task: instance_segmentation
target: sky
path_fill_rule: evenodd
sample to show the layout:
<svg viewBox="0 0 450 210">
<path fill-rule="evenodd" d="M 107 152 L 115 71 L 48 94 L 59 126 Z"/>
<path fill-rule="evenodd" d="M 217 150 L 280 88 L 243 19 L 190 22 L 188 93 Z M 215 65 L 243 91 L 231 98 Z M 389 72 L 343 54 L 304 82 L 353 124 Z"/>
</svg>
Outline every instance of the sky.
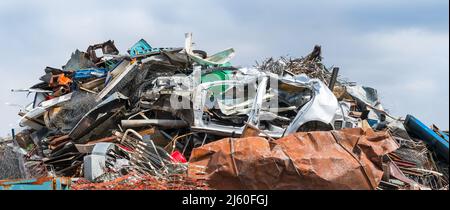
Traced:
<svg viewBox="0 0 450 210">
<path fill-rule="evenodd" d="M 117 0 L 100 1 L 92 0 L 63 1 L 59 0 L 1 0 L 0 5 L 0 92 L 0 136 L 7 135 L 12 128 L 18 128 L 18 112 L 21 106 L 27 105 L 34 99 L 25 93 L 12 93 L 11 89 L 28 88 L 37 83 L 46 66 L 59 67 L 65 64 L 75 49 L 86 50 L 89 45 L 113 40 L 122 53 L 143 37 L 154 47 L 183 47 L 185 32 L 193 32 L 196 47 L 212 53 L 231 47 L 235 48 L 237 54 L 232 63 L 241 66 L 251 66 L 267 57 L 289 56 L 300 57 L 310 52 L 316 44 L 321 44 L 325 66 L 339 66 L 342 77 L 359 84 L 377 89 L 384 107 L 399 118 L 411 113 L 428 125 L 435 124 L 442 129 L 449 129 L 449 1 L 445 0 L 342 0 L 338 1 L 324 0 L 305 1 L 291 0 L 261 0 L 255 1 L 221 0 L 157 0 L 147 1 L 129 0 L 125 1 Z"/>
</svg>

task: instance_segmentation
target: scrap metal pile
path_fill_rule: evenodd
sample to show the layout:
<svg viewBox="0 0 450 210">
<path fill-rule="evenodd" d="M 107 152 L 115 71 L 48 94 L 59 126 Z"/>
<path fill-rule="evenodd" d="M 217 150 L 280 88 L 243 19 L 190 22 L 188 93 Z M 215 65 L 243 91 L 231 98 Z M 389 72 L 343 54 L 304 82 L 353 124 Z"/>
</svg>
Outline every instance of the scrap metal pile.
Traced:
<svg viewBox="0 0 450 210">
<path fill-rule="evenodd" d="M 12 91 L 33 93 L 33 102 L 20 111 L 22 131 L 9 140 L 27 152 L 23 155 L 26 178 L 52 177 L 73 177 L 72 189 L 371 189 L 448 189 L 448 134 L 435 127 L 429 128 L 410 115 L 404 120 L 392 116 L 382 108 L 376 89 L 357 85 L 339 78 L 339 68 L 329 69 L 322 64 L 321 47 L 316 45 L 311 54 L 301 58 L 268 59 L 250 68 L 235 66 L 230 63 L 236 52 L 231 48 L 212 55 L 200 50 L 194 50 L 192 34 L 186 34 L 184 48 L 155 48 L 142 39 L 130 48 L 127 53 L 121 54 L 112 41 L 89 46 L 85 52 L 76 50 L 62 68 L 47 67 L 39 83 L 30 88 Z"/>
</svg>

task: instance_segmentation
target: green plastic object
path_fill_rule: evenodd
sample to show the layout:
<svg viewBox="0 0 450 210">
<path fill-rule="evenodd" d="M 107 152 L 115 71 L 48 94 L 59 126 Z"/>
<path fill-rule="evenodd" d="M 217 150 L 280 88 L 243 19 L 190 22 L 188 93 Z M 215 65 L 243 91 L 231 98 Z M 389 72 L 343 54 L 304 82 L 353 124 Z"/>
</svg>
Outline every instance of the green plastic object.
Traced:
<svg viewBox="0 0 450 210">
<path fill-rule="evenodd" d="M 230 75 L 232 74 L 232 71 L 228 70 L 219 70 L 206 74 L 202 75 L 201 80 L 202 83 L 212 82 L 219 81 L 225 81 L 230 79 Z M 209 90 L 213 92 L 215 96 L 221 94 L 228 89 L 228 85 L 220 85 L 212 87 Z"/>
</svg>

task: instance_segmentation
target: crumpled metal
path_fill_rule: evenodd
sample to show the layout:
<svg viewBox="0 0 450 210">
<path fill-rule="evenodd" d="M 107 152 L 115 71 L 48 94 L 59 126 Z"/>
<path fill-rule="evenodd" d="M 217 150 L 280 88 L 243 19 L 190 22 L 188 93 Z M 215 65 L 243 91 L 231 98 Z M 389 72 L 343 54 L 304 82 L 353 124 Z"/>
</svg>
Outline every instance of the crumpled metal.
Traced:
<svg viewBox="0 0 450 210">
<path fill-rule="evenodd" d="M 189 176 L 198 179 L 206 179 L 210 187 L 215 189 L 276 190 L 294 189 L 313 190 L 344 190 L 348 189 L 369 190 L 376 189 L 383 177 L 382 156 L 396 150 L 399 146 L 388 132 L 376 132 L 359 128 L 336 131 L 297 133 L 272 142 L 260 137 L 251 137 L 238 139 L 228 138 L 214 142 L 193 150 L 188 171 Z"/>
</svg>

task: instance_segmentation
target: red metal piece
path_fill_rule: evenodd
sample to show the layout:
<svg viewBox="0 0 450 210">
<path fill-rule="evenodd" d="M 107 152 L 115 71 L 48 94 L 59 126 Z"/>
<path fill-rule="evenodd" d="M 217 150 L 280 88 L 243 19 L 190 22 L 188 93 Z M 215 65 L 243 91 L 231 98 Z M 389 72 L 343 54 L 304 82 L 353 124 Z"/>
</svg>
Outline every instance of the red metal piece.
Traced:
<svg viewBox="0 0 450 210">
<path fill-rule="evenodd" d="M 172 158 L 175 163 L 187 163 L 187 161 L 185 157 L 178 151 L 174 151 L 171 155 Z"/>
</svg>

